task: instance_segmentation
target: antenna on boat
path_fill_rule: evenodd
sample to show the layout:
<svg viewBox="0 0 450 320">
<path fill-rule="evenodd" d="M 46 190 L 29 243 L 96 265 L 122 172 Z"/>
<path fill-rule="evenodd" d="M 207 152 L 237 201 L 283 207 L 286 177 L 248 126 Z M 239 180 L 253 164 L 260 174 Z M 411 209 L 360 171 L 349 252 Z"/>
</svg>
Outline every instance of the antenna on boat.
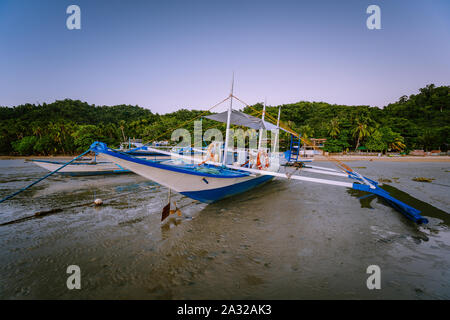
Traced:
<svg viewBox="0 0 450 320">
<path fill-rule="evenodd" d="M 232 78 L 231 88 L 230 97 L 230 104 L 228 110 L 227 116 L 226 135 L 224 149 L 223 161 L 222 164 L 225 165 L 226 165 L 227 155 L 228 151 L 228 147 L 230 131 L 230 126 L 232 107 L 233 96 L 234 84 L 234 73 L 233 71 Z"/>
</svg>

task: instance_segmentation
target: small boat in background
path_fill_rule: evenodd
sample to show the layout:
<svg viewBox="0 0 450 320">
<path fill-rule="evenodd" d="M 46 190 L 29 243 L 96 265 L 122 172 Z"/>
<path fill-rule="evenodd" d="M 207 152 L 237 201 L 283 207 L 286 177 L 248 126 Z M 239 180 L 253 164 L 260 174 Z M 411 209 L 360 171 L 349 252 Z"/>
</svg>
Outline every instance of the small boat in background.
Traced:
<svg viewBox="0 0 450 320">
<path fill-rule="evenodd" d="M 134 156 L 138 156 L 138 157 L 147 159 L 148 160 L 156 160 L 169 159 L 170 157 L 166 155 L 160 153 L 154 150 L 169 151 L 173 148 L 168 146 L 162 147 L 158 146 L 156 147 L 152 147 L 153 150 L 150 150 L 149 150 L 147 146 L 142 146 L 132 149 L 122 150 L 118 150 L 123 153 Z"/>
<path fill-rule="evenodd" d="M 101 161 L 97 162 L 96 154 L 94 159 L 83 158 L 66 166 L 58 171 L 59 174 L 73 176 L 83 176 L 100 175 L 115 174 L 132 173 L 132 171 L 126 169 L 115 163 L 106 161 Z M 170 158 L 169 156 L 153 151 L 146 150 L 146 147 L 140 147 L 122 152 L 125 154 L 136 156 L 142 159 L 156 161 L 166 160 Z M 52 172 L 56 170 L 66 163 L 66 161 L 50 160 L 43 160 L 31 159 L 30 161 L 47 170 Z"/>
<path fill-rule="evenodd" d="M 113 174 L 129 173 L 132 171 L 122 168 L 121 166 L 111 162 L 103 162 L 86 161 L 80 160 L 82 161 L 75 162 L 61 169 L 58 173 L 63 175 L 78 176 L 96 175 Z M 43 168 L 49 171 L 54 171 L 56 170 L 66 163 L 66 161 L 40 160 L 32 159 L 30 161 Z"/>
</svg>

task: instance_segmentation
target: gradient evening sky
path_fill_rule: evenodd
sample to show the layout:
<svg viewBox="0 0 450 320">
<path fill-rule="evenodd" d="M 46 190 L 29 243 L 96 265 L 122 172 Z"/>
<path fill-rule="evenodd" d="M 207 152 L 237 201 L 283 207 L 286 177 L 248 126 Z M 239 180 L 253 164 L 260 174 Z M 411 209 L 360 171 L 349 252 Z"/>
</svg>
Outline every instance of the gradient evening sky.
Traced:
<svg viewBox="0 0 450 320">
<path fill-rule="evenodd" d="M 427 84 L 450 85 L 450 0 L 368 1 L 305 1 L 193 0 L 175 1 L 27 0 L 0 0 L 0 105 L 11 106 L 26 103 L 47 103 L 66 98 L 77 99 L 98 105 L 132 104 L 148 108 L 155 112 L 166 113 L 183 107 L 205 109 L 226 97 L 230 91 L 231 73 L 235 72 L 235 94 L 246 102 L 255 103 L 266 99 L 269 105 L 297 102 L 301 100 L 318 101 L 340 104 L 382 106 L 395 101 L 401 96 L 415 93 Z M 368 30 L 366 26 L 366 8 L 371 4 L 380 5 L 382 30 Z M 66 9 L 72 3 L 81 7 L 81 30 L 67 30 L 66 25 Z"/>
</svg>

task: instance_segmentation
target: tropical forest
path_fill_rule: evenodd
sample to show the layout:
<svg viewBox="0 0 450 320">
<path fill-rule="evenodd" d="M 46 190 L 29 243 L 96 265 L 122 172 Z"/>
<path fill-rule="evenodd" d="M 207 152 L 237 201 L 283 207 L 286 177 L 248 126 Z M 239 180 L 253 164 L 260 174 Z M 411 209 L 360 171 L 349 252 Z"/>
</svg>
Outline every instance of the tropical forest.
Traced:
<svg viewBox="0 0 450 320">
<path fill-rule="evenodd" d="M 312 102 L 302 101 L 281 106 L 281 123 L 301 135 L 304 139 L 319 138 L 327 138 L 323 150 L 331 153 L 372 151 L 377 152 L 402 152 L 406 154 L 415 149 L 447 151 L 449 147 L 450 119 L 450 86 L 436 86 L 431 83 L 414 94 L 401 96 L 397 101 L 382 107 L 336 105 L 323 102 Z M 77 100 L 66 99 L 47 104 L 25 104 L 13 107 L 0 107 L 0 155 L 73 155 L 86 150 L 93 141 L 102 141 L 115 148 L 131 139 L 141 139 L 145 142 L 160 141 L 170 141 L 172 130 L 179 127 L 193 130 L 194 125 L 191 119 L 199 119 L 208 112 L 201 110 L 191 110 L 186 107 L 175 112 L 164 114 L 153 113 L 150 109 L 130 105 L 98 106 Z M 241 111 L 256 116 L 260 116 L 263 106 L 261 102 L 251 106 L 247 106 Z M 202 126 L 203 130 L 214 127 L 225 132 L 225 125 L 208 119 L 203 119 Z M 277 119 L 279 106 L 266 106 L 267 119 Z M 282 150 L 289 146 L 289 135 L 283 132 L 280 136 L 280 146 Z"/>
</svg>

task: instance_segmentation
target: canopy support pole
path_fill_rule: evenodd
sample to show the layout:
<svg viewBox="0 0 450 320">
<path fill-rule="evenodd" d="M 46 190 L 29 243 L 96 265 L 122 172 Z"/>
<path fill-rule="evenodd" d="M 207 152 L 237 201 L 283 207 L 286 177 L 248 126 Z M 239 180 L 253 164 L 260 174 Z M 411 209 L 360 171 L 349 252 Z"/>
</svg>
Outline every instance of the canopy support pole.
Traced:
<svg viewBox="0 0 450 320">
<path fill-rule="evenodd" d="M 276 133 L 274 139 L 275 140 L 273 146 L 274 144 L 273 151 L 274 152 L 278 152 L 279 144 L 279 131 L 280 125 L 279 127 L 281 111 L 281 106 L 280 106 L 278 111 L 277 126 Z"/>
<path fill-rule="evenodd" d="M 223 160 L 222 164 L 225 165 L 226 165 L 227 157 L 230 132 L 230 127 L 232 108 L 233 95 L 234 83 L 234 72 L 233 72 L 231 88 L 230 99 L 230 104 L 228 110 L 227 116 L 226 135 L 224 149 Z"/>
<path fill-rule="evenodd" d="M 262 144 L 263 132 L 264 129 L 262 128 L 260 129 L 259 130 L 259 135 L 258 150 L 261 149 Z M 266 98 L 264 101 L 262 116 L 261 118 L 263 123 L 264 123 L 266 108 Z"/>
</svg>

